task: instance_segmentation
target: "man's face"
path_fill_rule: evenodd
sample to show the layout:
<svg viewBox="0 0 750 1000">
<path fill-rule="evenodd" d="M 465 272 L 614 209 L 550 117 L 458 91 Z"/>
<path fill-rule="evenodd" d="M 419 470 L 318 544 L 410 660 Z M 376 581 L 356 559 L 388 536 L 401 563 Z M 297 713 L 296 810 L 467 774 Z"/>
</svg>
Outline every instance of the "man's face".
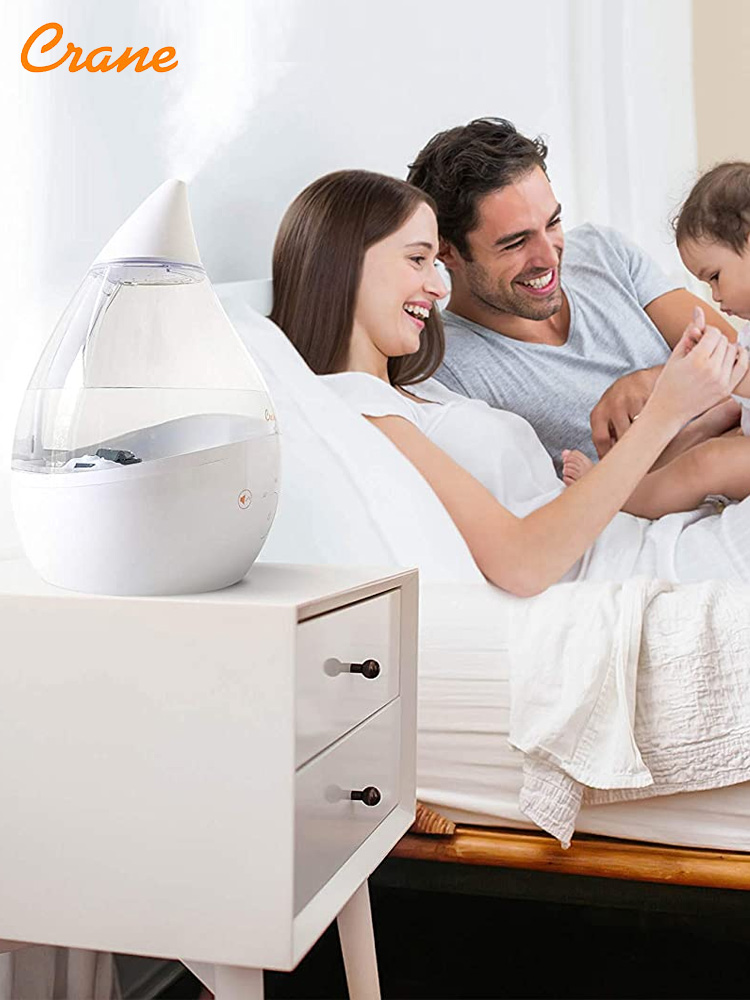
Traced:
<svg viewBox="0 0 750 1000">
<path fill-rule="evenodd" d="M 493 311 L 533 320 L 544 320 L 558 312 L 564 302 L 560 282 L 560 269 L 564 240 L 560 218 L 561 208 L 542 169 L 536 167 L 512 184 L 485 195 L 478 203 L 479 225 L 467 235 L 469 261 L 462 257 L 452 245 L 443 256 L 456 288 L 463 284 L 472 297 Z"/>
</svg>

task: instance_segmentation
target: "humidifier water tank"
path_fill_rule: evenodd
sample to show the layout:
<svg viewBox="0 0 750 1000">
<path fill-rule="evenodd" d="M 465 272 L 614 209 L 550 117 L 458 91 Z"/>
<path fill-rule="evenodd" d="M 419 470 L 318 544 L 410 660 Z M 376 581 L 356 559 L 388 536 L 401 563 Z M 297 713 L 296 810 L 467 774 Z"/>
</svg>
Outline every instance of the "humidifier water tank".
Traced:
<svg viewBox="0 0 750 1000">
<path fill-rule="evenodd" d="M 264 380 L 223 311 L 200 262 L 192 231 L 184 183 L 171 180 L 158 189 L 117 233 L 95 261 L 46 346 L 26 393 L 17 425 L 12 464 L 12 501 L 19 534 L 30 562 L 47 582 L 72 590 L 115 595 L 148 595 L 192 593 L 222 588 L 240 580 L 252 565 L 271 527 L 278 498 L 279 448 L 273 405 Z"/>
</svg>

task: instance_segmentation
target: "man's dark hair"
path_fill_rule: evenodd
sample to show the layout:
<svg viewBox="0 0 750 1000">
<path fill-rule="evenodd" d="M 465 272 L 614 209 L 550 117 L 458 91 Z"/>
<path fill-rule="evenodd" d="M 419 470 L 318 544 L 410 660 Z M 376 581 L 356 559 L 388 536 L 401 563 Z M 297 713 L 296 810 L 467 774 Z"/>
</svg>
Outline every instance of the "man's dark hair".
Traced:
<svg viewBox="0 0 750 1000">
<path fill-rule="evenodd" d="M 547 146 L 540 137 L 531 139 L 521 134 L 510 121 L 499 118 L 481 118 L 435 135 L 420 152 L 409 170 L 408 181 L 431 196 L 437 206 L 440 236 L 453 244 L 463 257 L 470 259 L 466 237 L 478 224 L 477 202 L 488 193 L 513 183 L 537 166 L 546 173 Z"/>
<path fill-rule="evenodd" d="M 715 241 L 727 245 L 740 255 L 746 250 L 750 227 L 750 163 L 736 161 L 719 164 L 699 178 L 673 222 L 678 246 L 689 239 Z"/>
</svg>

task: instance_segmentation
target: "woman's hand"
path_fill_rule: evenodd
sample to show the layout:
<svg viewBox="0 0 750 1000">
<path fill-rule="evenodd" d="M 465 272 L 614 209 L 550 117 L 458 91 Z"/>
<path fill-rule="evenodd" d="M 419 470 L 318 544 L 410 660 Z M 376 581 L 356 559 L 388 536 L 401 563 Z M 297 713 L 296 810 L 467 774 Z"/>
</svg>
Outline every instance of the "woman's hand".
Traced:
<svg viewBox="0 0 750 1000">
<path fill-rule="evenodd" d="M 729 342 L 717 328 L 706 325 L 703 310 L 696 308 L 693 322 L 685 331 L 657 380 L 649 403 L 662 409 L 670 416 L 683 423 L 704 412 L 728 396 L 748 371 L 748 355 L 745 349 Z"/>
</svg>

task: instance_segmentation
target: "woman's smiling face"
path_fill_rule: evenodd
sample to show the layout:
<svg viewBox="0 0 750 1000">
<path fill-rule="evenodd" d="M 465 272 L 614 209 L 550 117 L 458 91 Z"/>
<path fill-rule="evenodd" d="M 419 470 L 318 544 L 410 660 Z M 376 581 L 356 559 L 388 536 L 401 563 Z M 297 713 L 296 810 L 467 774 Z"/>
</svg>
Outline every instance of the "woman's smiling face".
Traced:
<svg viewBox="0 0 750 1000">
<path fill-rule="evenodd" d="M 354 320 L 347 366 L 349 370 L 367 371 L 385 378 L 388 358 L 414 354 L 419 348 L 424 322 L 437 300 L 445 295 L 447 290 L 435 266 L 438 243 L 437 223 L 433 210 L 422 201 L 409 219 L 397 230 L 366 250 L 356 302 Z"/>
</svg>

